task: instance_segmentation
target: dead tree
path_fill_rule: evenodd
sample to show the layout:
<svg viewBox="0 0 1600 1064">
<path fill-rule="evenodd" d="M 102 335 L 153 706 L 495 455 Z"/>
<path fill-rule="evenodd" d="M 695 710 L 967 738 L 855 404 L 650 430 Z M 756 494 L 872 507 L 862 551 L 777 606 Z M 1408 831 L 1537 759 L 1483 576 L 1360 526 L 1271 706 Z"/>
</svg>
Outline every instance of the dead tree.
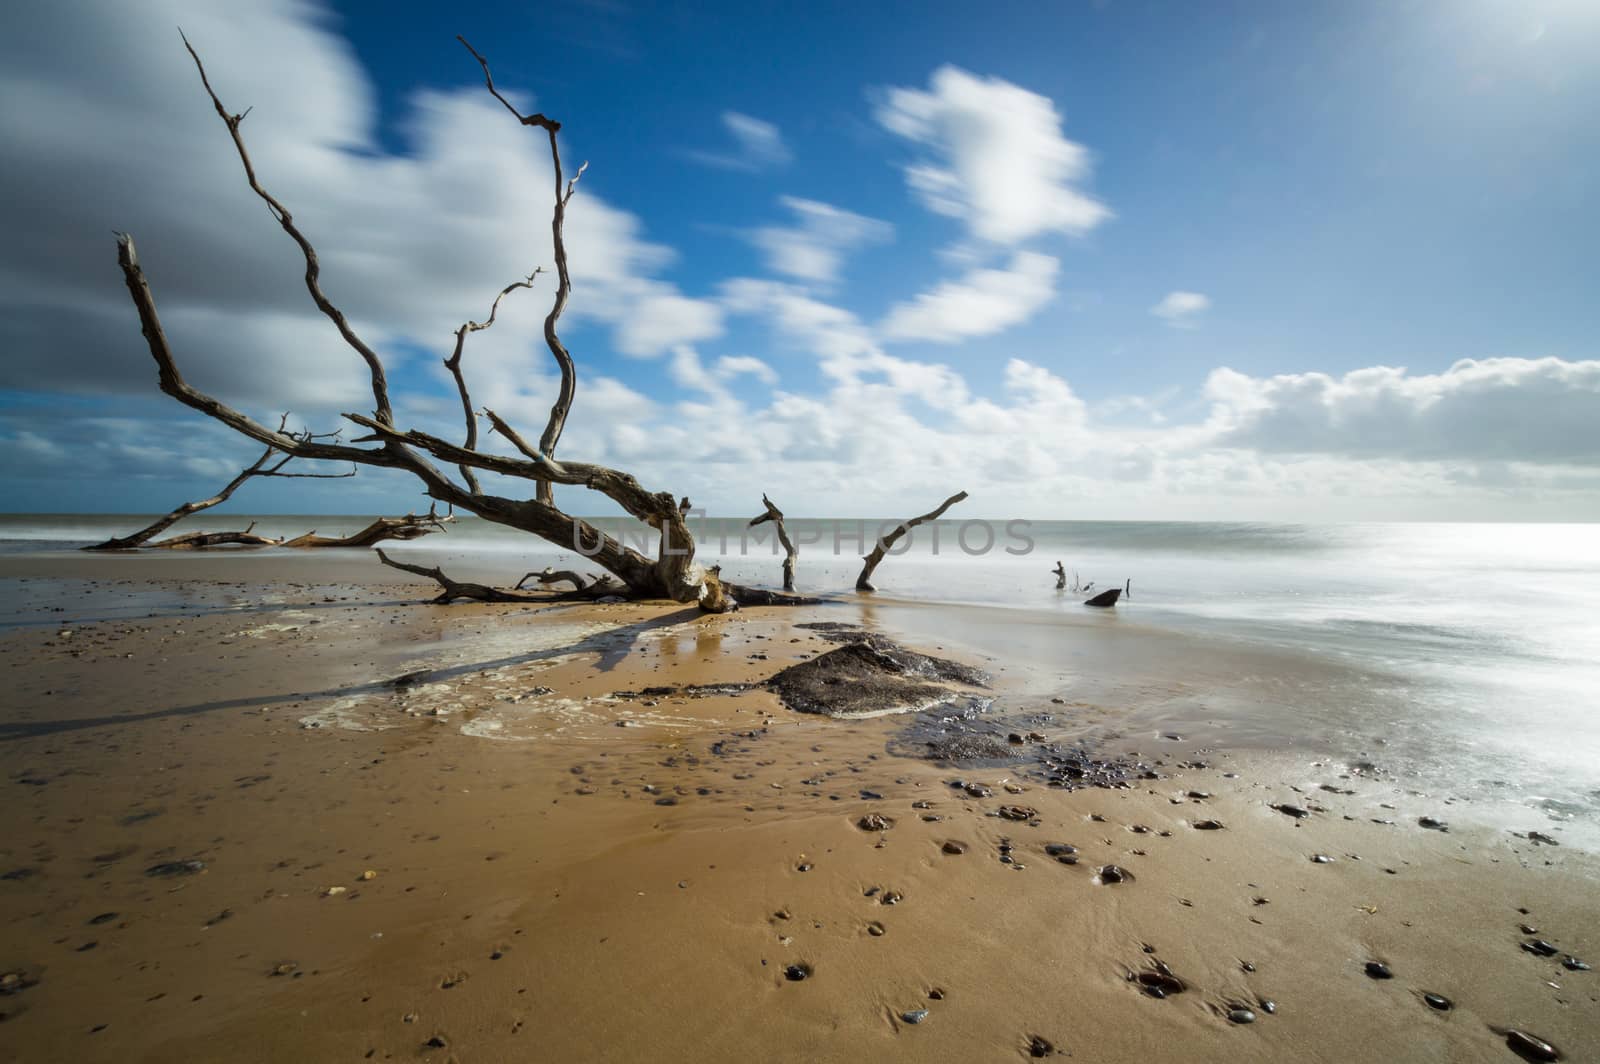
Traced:
<svg viewBox="0 0 1600 1064">
<path fill-rule="evenodd" d="M 791 592 L 795 590 L 794 577 L 798 554 L 798 549 L 788 536 L 782 512 L 763 494 L 764 513 L 750 520 L 747 527 L 753 527 L 769 521 L 774 524 L 778 540 L 784 549 L 786 554 L 782 567 L 783 577 L 783 589 Z"/>
<path fill-rule="evenodd" d="M 243 470 L 219 492 L 209 498 L 184 503 L 156 521 L 125 537 L 114 537 L 103 542 L 81 548 L 87 551 L 131 550 L 146 545 L 171 549 L 189 549 L 227 543 L 255 545 L 276 545 L 276 541 L 253 535 L 254 523 L 242 533 L 190 533 L 154 543 L 148 542 L 187 516 L 212 508 L 226 501 L 248 480 L 259 477 L 319 479 L 336 479 L 356 476 L 356 469 L 341 473 L 286 473 L 281 471 L 295 456 L 286 454 L 272 461 L 281 451 L 270 444 L 258 459 Z M 304 439 L 327 438 L 327 434 L 318 435 L 302 432 L 287 435 Z M 288 417 L 286 413 L 280 421 L 279 432 L 284 433 Z"/>
<path fill-rule="evenodd" d="M 885 536 L 881 537 L 871 552 L 864 557 L 864 565 L 855 584 L 857 591 L 876 591 L 870 578 L 891 547 L 913 527 L 939 518 L 952 506 L 967 498 L 967 493 L 962 491 L 949 497 L 936 509 L 902 523 Z"/>
<path fill-rule="evenodd" d="M 1066 587 L 1066 571 L 1062 562 L 1058 560 L 1057 566 L 1052 571 L 1057 579 L 1056 590 L 1064 590 Z"/>
<path fill-rule="evenodd" d="M 246 113 L 229 112 L 213 89 L 199 55 L 185 38 L 203 87 L 230 136 L 249 186 L 300 252 L 305 264 L 304 280 L 311 300 L 368 368 L 373 404 L 371 414 L 346 413 L 345 417 L 370 433 L 348 444 L 299 438 L 272 428 L 190 385 L 183 377 L 159 318 L 154 294 L 140 264 L 131 235 L 118 233 L 118 263 L 140 318 L 142 331 L 158 369 L 160 389 L 176 400 L 285 455 L 407 471 L 418 479 L 431 498 L 488 520 L 535 534 L 561 547 L 578 551 L 615 576 L 633 597 L 696 603 L 714 613 L 734 607 L 741 592 L 695 564 L 695 543 L 674 494 L 648 490 L 627 472 L 582 462 L 560 462 L 553 456 L 576 388 L 575 368 L 555 329 L 571 289 L 562 230 L 565 210 L 583 168 L 563 185 L 557 137 L 561 124 L 541 114 L 523 115 L 496 90 L 486 60 L 462 40 L 482 68 L 487 88 L 523 126 L 540 128 L 548 135 L 556 176 L 552 234 L 558 281 L 555 301 L 545 323 L 545 338 L 562 371 L 562 385 L 537 448 L 487 407 L 480 413 L 522 456 L 510 457 L 477 450 L 474 432 L 463 445 L 395 424 L 384 363 L 321 289 L 319 256 L 287 207 L 260 184 L 240 130 Z M 600 492 L 660 534 L 657 556 L 651 559 L 588 522 L 564 513 L 552 501 L 551 484 L 572 485 Z M 479 473 L 486 471 L 535 483 L 535 498 L 520 499 L 487 493 L 473 478 L 452 479 L 434 461 Z M 457 377 L 464 411 L 473 409 L 462 377 Z"/>
</svg>

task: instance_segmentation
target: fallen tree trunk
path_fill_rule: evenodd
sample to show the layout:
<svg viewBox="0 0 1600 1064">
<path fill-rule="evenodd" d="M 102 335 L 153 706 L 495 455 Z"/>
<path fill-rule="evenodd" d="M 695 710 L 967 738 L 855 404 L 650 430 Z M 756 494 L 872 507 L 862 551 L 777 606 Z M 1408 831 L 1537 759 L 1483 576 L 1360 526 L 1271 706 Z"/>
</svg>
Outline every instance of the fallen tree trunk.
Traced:
<svg viewBox="0 0 1600 1064">
<path fill-rule="evenodd" d="M 145 545 L 152 549 L 194 550 L 226 545 L 261 546 L 279 546 L 283 541 L 253 534 L 254 522 L 242 531 L 208 532 L 190 532 Z"/>
<path fill-rule="evenodd" d="M 787 532 L 783 514 L 764 493 L 762 499 L 766 511 L 749 521 L 748 528 L 770 521 L 774 524 L 778 540 L 786 552 L 782 567 L 783 577 L 783 588 L 787 593 L 795 590 L 794 579 L 798 550 L 789 537 Z"/>
<path fill-rule="evenodd" d="M 872 552 L 864 557 L 864 565 L 856 582 L 856 591 L 876 591 L 871 579 L 875 570 L 895 543 L 914 527 L 929 521 L 936 520 L 952 506 L 967 498 L 967 493 L 962 491 L 949 497 L 934 510 L 904 522 L 878 541 Z"/>
</svg>

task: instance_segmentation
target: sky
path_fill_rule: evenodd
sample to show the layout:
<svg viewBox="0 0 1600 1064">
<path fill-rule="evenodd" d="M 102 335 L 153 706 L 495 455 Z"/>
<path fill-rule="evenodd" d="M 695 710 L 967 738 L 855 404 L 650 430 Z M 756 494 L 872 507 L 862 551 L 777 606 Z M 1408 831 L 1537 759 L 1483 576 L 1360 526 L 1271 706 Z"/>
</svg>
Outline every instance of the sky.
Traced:
<svg viewBox="0 0 1600 1064">
<path fill-rule="evenodd" d="M 840 4 L 469 3 L 65 0 L 9 7 L 0 18 L 0 342 L 0 507 L 15 512 L 156 512 L 215 491 L 260 449 L 161 394 L 115 259 L 114 231 L 132 232 L 177 356 L 190 381 L 259 416 L 328 432 L 372 405 L 363 365 L 306 297 L 298 252 L 252 193 L 177 33 L 186 32 L 243 132 L 263 184 L 288 205 L 322 256 L 324 288 L 388 364 L 398 422 L 458 439 L 465 427 L 443 360 L 462 321 L 482 319 L 502 286 L 552 264 L 549 145 L 490 98 L 458 32 L 488 57 L 502 92 L 559 120 L 567 169 L 588 162 L 566 220 L 574 289 L 561 331 L 579 366 L 578 395 L 557 457 L 611 464 L 719 514 L 759 513 L 762 492 L 795 516 L 881 516 L 920 512 L 964 488 L 970 516 L 1043 519 L 1600 521 L 1600 363 L 1597 359 L 1600 131 L 1600 5 L 1579 0 L 1402 0 L 1151 2 Z M 496 325 L 469 338 L 463 364 L 475 401 L 538 436 L 558 375 L 540 332 L 555 286 L 548 272 L 504 301 Z M 367 469 L 354 479 L 254 481 L 232 505 L 253 512 L 395 512 L 427 506 L 405 473 Z M 574 513 L 614 513 L 606 499 L 564 488 L 558 500 Z M 496 480 L 490 489 L 523 497 L 529 485 Z"/>
</svg>

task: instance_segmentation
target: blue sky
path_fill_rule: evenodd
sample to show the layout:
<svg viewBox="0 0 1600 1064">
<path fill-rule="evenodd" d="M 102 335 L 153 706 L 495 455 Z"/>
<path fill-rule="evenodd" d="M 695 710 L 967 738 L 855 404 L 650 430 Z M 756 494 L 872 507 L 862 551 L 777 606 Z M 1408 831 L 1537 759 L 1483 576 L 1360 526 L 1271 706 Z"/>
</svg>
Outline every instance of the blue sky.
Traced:
<svg viewBox="0 0 1600 1064">
<path fill-rule="evenodd" d="M 165 0 L 139 20 L 111 3 L 16 15 L 7 93 L 47 112 L 0 122 L 23 172 L 8 177 L 7 225 L 27 231 L 6 254 L 9 345 L 23 353 L 0 380 L 0 476 L 13 509 L 157 509 L 212 489 L 250 449 L 156 396 L 101 233 L 133 229 L 162 302 L 220 390 L 264 410 L 291 407 L 324 428 L 354 392 L 340 351 L 316 349 L 290 248 L 248 199 L 169 24 L 188 29 L 231 108 L 256 107 L 245 128 L 260 166 L 326 252 L 329 286 L 390 357 L 402 410 L 442 432 L 453 416 L 436 367 L 451 328 L 532 264 L 548 264 L 549 183 L 537 142 L 489 101 L 456 32 L 489 55 L 499 86 L 561 120 L 567 162 L 590 161 L 574 209 L 571 342 L 585 376 L 564 454 L 628 465 L 648 481 L 738 513 L 768 484 L 788 487 L 796 513 L 877 513 L 968 487 L 983 512 L 1041 517 L 1594 518 L 1600 515 L 1600 450 L 1586 430 L 1600 406 L 1591 275 L 1600 211 L 1588 189 L 1599 158 L 1600 8 L 1579 2 L 1153 3 L 840 5 L 543 5 L 263 4 L 246 19 L 223 19 L 202 4 Z M 486 398 L 534 423 L 548 402 L 549 366 L 537 340 L 547 287 L 473 349 Z M 364 473 L 358 489 L 292 482 L 251 487 L 260 509 L 377 509 L 413 504 L 410 484 Z"/>
</svg>

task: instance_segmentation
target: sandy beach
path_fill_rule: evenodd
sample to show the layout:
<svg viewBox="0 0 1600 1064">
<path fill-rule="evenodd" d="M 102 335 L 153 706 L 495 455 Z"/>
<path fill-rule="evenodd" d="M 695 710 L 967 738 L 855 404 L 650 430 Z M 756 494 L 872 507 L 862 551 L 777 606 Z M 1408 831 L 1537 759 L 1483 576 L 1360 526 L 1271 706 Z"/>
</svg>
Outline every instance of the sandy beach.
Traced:
<svg viewBox="0 0 1600 1064">
<path fill-rule="evenodd" d="M 8 601 L 0 739 L 7 799 L 1 863 L 0 1060 L 810 1060 L 1309 1060 L 1502 1061 L 1539 1058 L 1538 1039 L 1573 1061 L 1600 1059 L 1600 983 L 1582 963 L 1600 957 L 1600 862 L 1566 835 L 1547 844 L 1406 784 L 1395 765 L 1339 762 L 1306 750 L 1137 728 L 1139 702 L 1171 689 L 1273 664 L 1244 650 L 1197 673 L 1158 640 L 1065 630 L 1058 677 L 964 649 L 974 612 L 840 603 L 709 616 L 674 605 L 420 605 L 432 592 L 364 562 L 56 557 L 0 559 Z M 998 734 L 1025 728 L 1009 760 L 964 766 L 917 757 L 916 714 L 842 720 L 795 712 L 769 689 L 686 691 L 696 685 L 755 684 L 839 645 L 821 625 L 858 626 L 987 672 Z M 1051 786 L 1032 751 L 1093 737 L 1087 752 L 1126 773 L 1115 788 Z M 1119 684 L 1087 684 L 1076 661 L 1117 653 Z"/>
</svg>

